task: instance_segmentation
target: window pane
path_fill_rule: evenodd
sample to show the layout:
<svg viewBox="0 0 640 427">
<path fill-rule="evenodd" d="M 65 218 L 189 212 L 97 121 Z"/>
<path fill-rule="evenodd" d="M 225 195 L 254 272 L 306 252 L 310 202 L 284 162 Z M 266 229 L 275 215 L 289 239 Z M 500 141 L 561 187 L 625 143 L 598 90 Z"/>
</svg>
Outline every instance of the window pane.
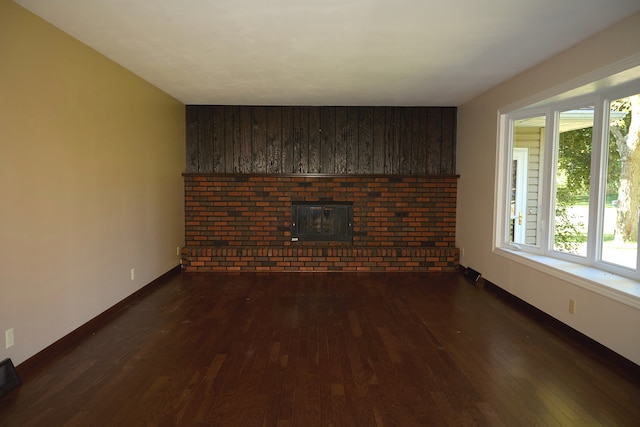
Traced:
<svg viewBox="0 0 640 427">
<path fill-rule="evenodd" d="M 539 245 L 538 227 L 541 202 L 540 191 L 542 191 L 541 176 L 546 116 L 540 116 L 514 121 L 513 132 L 513 146 L 510 191 L 510 206 L 509 241 L 513 243 L 533 245 Z"/>
<path fill-rule="evenodd" d="M 587 255 L 587 229 L 589 218 L 589 198 L 594 112 L 593 106 L 561 112 L 559 116 L 558 162 L 556 172 L 555 214 L 554 225 L 553 250 L 583 256 Z"/>
<path fill-rule="evenodd" d="M 638 145 L 640 112 L 639 94 L 631 97 L 615 100 L 610 103 L 609 142 L 606 189 L 607 193 L 605 207 L 602 242 L 602 260 L 633 269 L 637 269 L 638 231 L 638 202 L 640 198 L 640 149 L 631 150 Z"/>
</svg>

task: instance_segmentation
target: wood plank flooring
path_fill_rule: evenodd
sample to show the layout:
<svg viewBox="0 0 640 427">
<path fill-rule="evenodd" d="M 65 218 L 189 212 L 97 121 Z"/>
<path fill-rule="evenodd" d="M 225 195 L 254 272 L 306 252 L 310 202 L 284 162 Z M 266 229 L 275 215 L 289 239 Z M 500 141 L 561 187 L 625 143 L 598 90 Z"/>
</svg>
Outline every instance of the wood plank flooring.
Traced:
<svg viewBox="0 0 640 427">
<path fill-rule="evenodd" d="M 488 286 L 481 289 L 458 273 L 442 274 L 193 274 L 178 273 L 168 277 L 150 293 L 129 301 L 118 313 L 73 346 L 27 373 L 21 388 L 0 400 L 0 426 L 516 426 L 640 426 L 640 378 L 637 367 L 579 338 Z"/>
</svg>

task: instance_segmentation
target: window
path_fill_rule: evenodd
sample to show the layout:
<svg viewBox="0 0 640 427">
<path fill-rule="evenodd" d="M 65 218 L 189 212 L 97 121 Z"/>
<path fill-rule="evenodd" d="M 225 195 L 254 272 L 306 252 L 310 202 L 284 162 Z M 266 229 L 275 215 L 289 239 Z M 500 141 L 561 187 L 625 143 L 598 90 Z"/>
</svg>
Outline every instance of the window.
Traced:
<svg viewBox="0 0 640 427">
<path fill-rule="evenodd" d="M 501 163 L 503 180 L 501 194 L 498 200 L 499 232 L 497 246 L 538 254 L 582 264 L 634 279 L 640 280 L 640 267 L 638 245 L 640 214 L 640 81 L 636 80 L 621 86 L 594 90 L 573 97 L 568 93 L 502 115 L 504 149 Z"/>
<path fill-rule="evenodd" d="M 589 214 L 591 208 L 590 195 L 594 110 L 594 106 L 588 106 L 559 112 L 557 118 L 557 132 L 554 136 L 557 143 L 557 160 L 554 179 L 555 186 L 553 199 L 555 208 L 553 218 L 553 250 L 565 253 L 586 257 L 587 253 Z"/>
<path fill-rule="evenodd" d="M 523 244 L 539 247 L 539 242 L 538 230 L 540 226 L 538 213 L 541 208 L 541 171 L 543 164 L 544 140 L 545 136 L 546 116 L 534 116 L 514 121 L 512 140 L 513 145 L 512 150 L 511 190 L 510 223 L 510 243 Z"/>
</svg>

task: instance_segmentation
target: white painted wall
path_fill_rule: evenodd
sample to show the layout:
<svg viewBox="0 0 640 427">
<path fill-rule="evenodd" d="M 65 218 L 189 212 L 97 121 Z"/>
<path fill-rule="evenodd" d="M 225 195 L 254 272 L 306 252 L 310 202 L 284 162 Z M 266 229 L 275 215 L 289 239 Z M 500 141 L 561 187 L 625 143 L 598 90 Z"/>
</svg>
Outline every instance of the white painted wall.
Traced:
<svg viewBox="0 0 640 427">
<path fill-rule="evenodd" d="M 480 271 L 486 279 L 608 347 L 640 365 L 640 311 L 626 304 L 614 301 L 604 296 L 493 253 L 494 191 L 496 181 L 498 113 L 499 109 L 553 90 L 604 68 L 637 58 L 640 64 L 640 14 L 636 14 L 589 39 L 481 95 L 459 107 L 458 114 L 457 167 L 460 175 L 458 191 L 457 220 L 457 246 L 465 249 L 460 263 Z M 568 298 L 576 300 L 576 315 L 568 314 Z"/>
</svg>

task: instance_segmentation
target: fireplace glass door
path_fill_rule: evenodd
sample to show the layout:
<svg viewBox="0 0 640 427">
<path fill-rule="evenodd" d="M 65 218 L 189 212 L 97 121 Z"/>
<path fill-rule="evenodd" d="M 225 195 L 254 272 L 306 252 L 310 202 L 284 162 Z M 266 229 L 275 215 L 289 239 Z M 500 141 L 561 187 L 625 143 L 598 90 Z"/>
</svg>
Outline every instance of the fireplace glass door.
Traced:
<svg viewBox="0 0 640 427">
<path fill-rule="evenodd" d="M 292 215 L 291 220 L 291 241 L 352 241 L 352 236 L 353 208 L 352 203 L 346 202 L 332 202 L 328 203 L 310 202 L 293 202 L 291 211 Z"/>
</svg>

